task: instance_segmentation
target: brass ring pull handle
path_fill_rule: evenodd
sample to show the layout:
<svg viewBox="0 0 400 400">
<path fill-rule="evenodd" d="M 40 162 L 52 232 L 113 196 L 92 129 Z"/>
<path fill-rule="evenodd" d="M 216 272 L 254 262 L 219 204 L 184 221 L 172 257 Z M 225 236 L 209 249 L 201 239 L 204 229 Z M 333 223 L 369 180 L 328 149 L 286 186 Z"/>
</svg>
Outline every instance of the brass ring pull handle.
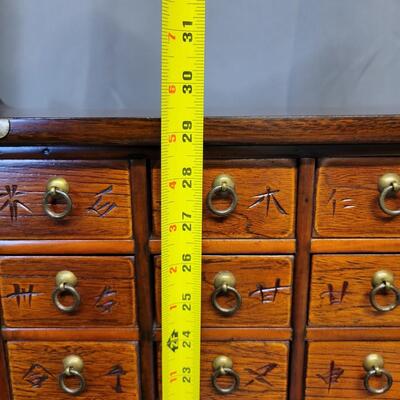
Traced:
<svg viewBox="0 0 400 400">
<path fill-rule="evenodd" d="M 47 184 L 46 190 L 43 201 L 43 207 L 45 212 L 50 218 L 57 219 L 61 219 L 71 213 L 72 207 L 72 200 L 68 193 L 69 193 L 69 185 L 67 181 L 63 178 L 51 178 Z M 60 199 L 64 200 L 65 204 L 65 208 L 60 212 L 54 211 L 51 204 L 51 200 L 55 200 Z"/>
<path fill-rule="evenodd" d="M 240 384 L 240 377 L 233 369 L 233 364 L 232 360 L 228 357 L 224 356 L 219 356 L 214 359 L 213 364 L 213 368 L 214 372 L 212 376 L 211 375 L 212 384 L 216 391 L 220 394 L 230 394 L 235 392 L 239 388 Z M 223 387 L 218 384 L 218 379 L 223 376 L 229 376 L 233 378 L 232 384 L 228 387 Z"/>
<path fill-rule="evenodd" d="M 396 174 L 392 173 L 387 173 L 380 177 L 378 183 L 378 188 L 381 193 L 379 199 L 379 204 L 382 211 L 389 215 L 394 216 L 400 215 L 400 210 L 394 210 L 387 208 L 385 202 L 387 197 L 400 191 L 400 176 Z"/>
<path fill-rule="evenodd" d="M 224 174 L 220 174 L 214 181 L 212 187 L 207 196 L 207 206 L 210 211 L 214 214 L 220 217 L 225 217 L 232 213 L 236 208 L 238 202 L 238 198 L 235 189 L 235 185 L 233 179 L 229 176 Z M 218 196 L 223 197 L 231 196 L 231 202 L 229 206 L 225 209 L 220 210 L 214 207 L 213 202 L 214 198 Z"/>
<path fill-rule="evenodd" d="M 81 372 L 82 372 L 84 365 L 83 360 L 79 356 L 71 355 L 66 357 L 63 361 L 64 370 L 59 376 L 58 380 L 60 388 L 67 394 L 77 396 L 81 394 L 85 391 L 86 387 L 86 382 L 84 377 Z M 72 388 L 66 385 L 66 377 L 76 377 L 79 382 L 77 387 Z"/>
<path fill-rule="evenodd" d="M 236 280 L 234 276 L 231 272 L 227 271 L 221 271 L 215 276 L 214 281 L 214 285 L 215 289 L 212 294 L 211 298 L 211 302 L 214 308 L 222 314 L 228 316 L 235 314 L 240 308 L 242 303 L 242 299 L 240 293 L 235 289 L 236 284 Z M 218 297 L 222 295 L 229 295 L 229 292 L 233 294 L 235 298 L 235 302 L 233 306 L 228 308 L 221 306 L 218 301 Z"/>
<path fill-rule="evenodd" d="M 384 369 L 384 360 L 382 356 L 378 354 L 370 354 L 365 358 L 364 363 L 364 368 L 367 372 L 364 378 L 364 384 L 365 388 L 369 393 L 374 394 L 381 394 L 385 393 L 391 389 L 393 382 L 392 375 L 388 371 Z M 370 379 L 373 377 L 384 377 L 385 380 L 383 386 L 377 388 L 370 386 Z"/>
<path fill-rule="evenodd" d="M 376 272 L 373 277 L 371 282 L 373 288 L 370 292 L 369 296 L 371 305 L 378 311 L 383 312 L 387 312 L 391 311 L 397 307 L 400 303 L 400 291 L 394 284 L 394 275 L 389 271 L 385 270 L 381 270 Z M 390 292 L 391 290 L 395 295 L 395 301 L 390 304 L 386 305 L 380 305 L 377 301 L 376 297 L 378 293 L 386 293 Z"/>
<path fill-rule="evenodd" d="M 79 307 L 81 300 L 79 292 L 74 288 L 77 284 L 77 278 L 72 272 L 68 271 L 60 271 L 56 276 L 56 285 L 57 285 L 52 294 L 52 299 L 54 304 L 59 311 L 66 313 L 71 313 L 76 311 Z M 67 294 L 73 297 L 73 303 L 67 306 L 63 304 L 60 299 L 60 295 L 64 294 L 63 295 Z"/>
</svg>

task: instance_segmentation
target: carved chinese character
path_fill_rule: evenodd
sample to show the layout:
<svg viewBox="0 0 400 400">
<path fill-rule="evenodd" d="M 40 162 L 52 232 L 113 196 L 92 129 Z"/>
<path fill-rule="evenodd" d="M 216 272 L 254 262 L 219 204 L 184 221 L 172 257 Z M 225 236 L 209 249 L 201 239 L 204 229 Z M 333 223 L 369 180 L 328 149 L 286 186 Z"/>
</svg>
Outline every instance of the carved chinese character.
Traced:
<svg viewBox="0 0 400 400">
<path fill-rule="evenodd" d="M 126 372 L 121 365 L 117 364 L 111 368 L 109 372 L 107 372 L 105 376 L 115 376 L 116 378 L 116 383 L 114 387 L 112 388 L 114 389 L 116 393 L 123 393 L 122 387 L 121 378 L 123 375 L 126 375 Z"/>
<path fill-rule="evenodd" d="M 112 193 L 113 187 L 111 184 L 110 186 L 96 194 L 94 203 L 88 208 L 89 211 L 93 211 L 95 213 L 100 217 L 104 217 L 110 213 L 113 209 L 117 207 L 117 203 L 104 200 L 104 196 L 105 197 L 110 193 Z"/>
<path fill-rule="evenodd" d="M 17 190 L 18 186 L 16 185 L 5 185 L 5 192 L 0 192 L 0 198 L 6 198 L 0 207 L 0 212 L 7 208 L 9 209 L 11 221 L 17 221 L 18 217 L 18 209 L 20 208 L 26 211 L 32 215 L 32 210 L 20 200 L 16 197 L 26 194 Z"/>
<path fill-rule="evenodd" d="M 327 284 L 328 290 L 321 293 L 320 296 L 321 298 L 328 297 L 331 305 L 337 304 L 341 304 L 344 298 L 347 293 L 347 288 L 348 290 L 349 285 L 348 281 L 344 281 L 342 285 L 342 286 L 341 290 L 335 291 L 332 284 Z"/>
<path fill-rule="evenodd" d="M 105 286 L 100 295 L 95 298 L 96 302 L 95 303 L 95 307 L 101 311 L 103 313 L 108 313 L 112 311 L 113 306 L 117 304 L 117 302 L 113 299 L 109 297 L 111 297 L 116 296 L 117 292 L 113 290 L 110 286 Z"/>
<path fill-rule="evenodd" d="M 253 378 L 246 383 L 245 386 L 248 386 L 257 381 L 263 384 L 268 386 L 273 387 L 273 386 L 266 378 L 267 375 L 279 365 L 275 363 L 269 363 L 264 366 L 259 368 L 255 370 L 249 368 L 245 368 L 245 371 L 254 376 L 254 378 Z"/>
<path fill-rule="evenodd" d="M 47 379 L 48 381 L 49 376 L 54 377 L 47 369 L 39 364 L 36 363 L 31 365 L 31 366 L 25 374 L 24 373 L 23 379 L 27 382 L 34 388 L 41 388 L 43 384 Z"/>
<path fill-rule="evenodd" d="M 336 194 L 337 193 L 336 189 L 333 189 L 327 203 L 328 205 L 331 204 L 332 206 L 332 215 L 335 216 L 337 207 L 337 203 Z M 339 201 L 344 209 L 351 209 L 356 207 L 352 204 L 353 200 L 354 199 L 348 198 L 344 198 Z"/>
<path fill-rule="evenodd" d="M 326 374 L 322 375 L 321 374 L 317 374 L 317 378 L 318 376 L 324 383 L 328 385 L 328 392 L 329 392 L 333 384 L 338 383 L 339 379 L 342 375 L 344 373 L 344 369 L 341 368 L 336 366 L 334 361 L 331 361 L 329 369 Z"/>
<path fill-rule="evenodd" d="M 276 299 L 277 295 L 279 291 L 283 291 L 289 289 L 289 286 L 281 286 L 280 283 L 281 282 L 280 278 L 277 278 L 274 287 L 265 287 L 261 284 L 259 282 L 256 286 L 256 290 L 253 291 L 249 293 L 249 297 L 260 297 L 260 300 L 262 304 L 274 303 Z"/>
<path fill-rule="evenodd" d="M 34 285 L 30 284 L 27 289 L 20 286 L 20 284 L 13 284 L 14 290 L 14 292 L 7 294 L 4 298 L 12 299 L 16 299 L 17 304 L 19 309 L 21 301 L 21 299 L 24 299 L 24 304 L 28 298 L 28 300 L 29 307 L 30 307 L 32 303 L 32 298 L 36 296 L 42 295 L 42 293 L 36 292 L 34 290 Z"/>
<path fill-rule="evenodd" d="M 265 193 L 257 194 L 259 195 L 252 196 L 252 198 L 256 199 L 248 208 L 250 209 L 255 207 L 264 202 L 265 199 L 266 213 L 267 217 L 268 216 L 270 208 L 271 203 L 271 199 L 273 204 L 280 214 L 287 215 L 289 214 L 286 211 L 277 199 L 275 195 L 281 191 L 279 190 L 273 190 L 269 187 L 267 187 Z"/>
</svg>

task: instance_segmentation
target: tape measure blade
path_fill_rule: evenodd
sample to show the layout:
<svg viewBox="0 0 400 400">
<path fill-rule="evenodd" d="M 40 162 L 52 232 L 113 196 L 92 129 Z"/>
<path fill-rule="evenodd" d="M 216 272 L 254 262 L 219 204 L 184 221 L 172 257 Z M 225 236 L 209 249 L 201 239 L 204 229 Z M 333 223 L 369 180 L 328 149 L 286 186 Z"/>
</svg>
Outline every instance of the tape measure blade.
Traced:
<svg viewBox="0 0 400 400">
<path fill-rule="evenodd" d="M 200 394 L 201 261 L 203 148 L 204 69 L 205 0 L 162 0 L 162 46 L 161 97 L 162 115 L 161 188 L 161 233 L 162 247 L 161 251 L 162 321 L 162 388 L 164 400 L 199 400 Z"/>
</svg>

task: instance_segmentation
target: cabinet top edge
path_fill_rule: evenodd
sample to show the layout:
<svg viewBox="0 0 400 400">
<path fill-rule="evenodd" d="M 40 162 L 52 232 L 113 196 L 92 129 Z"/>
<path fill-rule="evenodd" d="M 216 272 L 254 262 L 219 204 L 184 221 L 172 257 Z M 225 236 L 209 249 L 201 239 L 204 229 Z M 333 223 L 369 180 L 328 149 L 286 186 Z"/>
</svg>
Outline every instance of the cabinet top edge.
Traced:
<svg viewBox="0 0 400 400">
<path fill-rule="evenodd" d="M 391 115 L 339 116 L 247 117 L 209 117 L 204 119 L 204 140 L 206 145 L 276 145 L 349 144 L 387 144 L 400 143 L 400 113 Z M 9 133 L 0 142 L 0 146 L 69 145 L 88 146 L 86 145 L 111 146 L 159 146 L 161 125 L 159 118 L 103 118 L 63 118 L 13 117 L 8 119 L 10 126 Z"/>
</svg>

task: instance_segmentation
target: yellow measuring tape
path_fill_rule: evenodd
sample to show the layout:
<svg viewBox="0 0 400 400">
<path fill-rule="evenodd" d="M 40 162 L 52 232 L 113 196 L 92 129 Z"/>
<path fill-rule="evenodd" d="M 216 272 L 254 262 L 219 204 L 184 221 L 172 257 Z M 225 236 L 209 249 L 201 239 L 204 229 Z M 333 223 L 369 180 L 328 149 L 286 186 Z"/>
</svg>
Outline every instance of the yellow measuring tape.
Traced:
<svg viewBox="0 0 400 400">
<path fill-rule="evenodd" d="M 161 236 L 162 278 L 162 394 L 163 400 L 198 400 L 200 396 L 201 267 L 202 217 L 203 134 L 205 7 L 205 0 L 162 0 L 162 86 L 161 185 L 161 216 L 162 232 Z"/>
</svg>

